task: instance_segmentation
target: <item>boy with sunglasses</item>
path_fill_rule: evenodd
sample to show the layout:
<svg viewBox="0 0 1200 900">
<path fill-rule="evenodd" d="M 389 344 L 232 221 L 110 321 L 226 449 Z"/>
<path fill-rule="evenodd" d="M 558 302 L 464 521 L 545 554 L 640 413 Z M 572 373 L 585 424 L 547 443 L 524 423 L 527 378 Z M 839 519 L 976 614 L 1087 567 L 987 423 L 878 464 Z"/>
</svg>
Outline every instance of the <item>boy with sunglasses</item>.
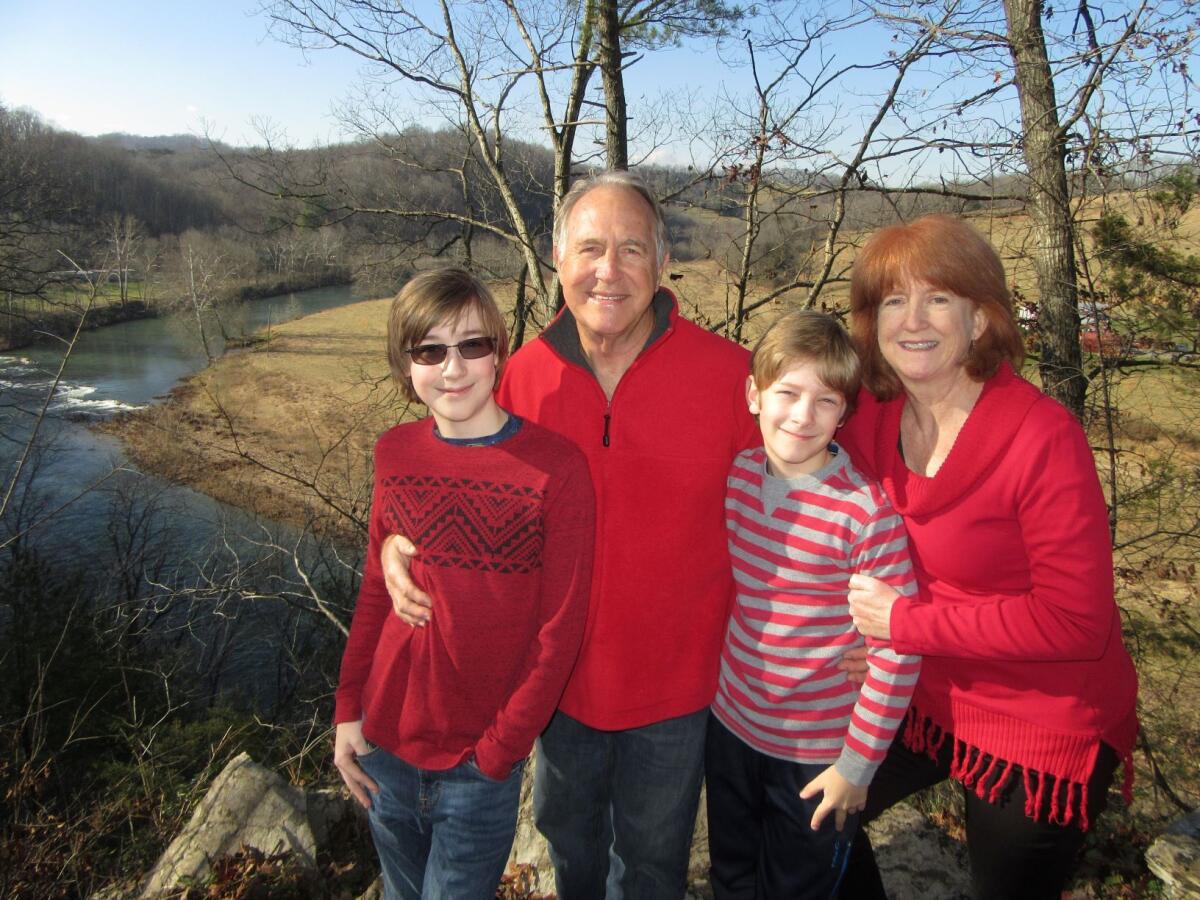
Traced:
<svg viewBox="0 0 1200 900">
<path fill-rule="evenodd" d="M 583 637 L 593 548 L 594 498 L 585 457 L 571 442 L 500 408 L 493 393 L 508 352 L 505 322 L 487 287 L 463 269 L 441 269 L 416 275 L 392 302 L 388 330 L 388 362 L 404 396 L 424 403 L 432 416 L 390 428 L 376 444 L 374 487 L 365 571 L 343 659 L 336 699 L 335 763 L 355 799 L 368 808 L 371 832 L 381 861 L 386 898 L 493 898 L 513 842 L 524 760 L 555 709 Z M 424 550 L 411 564 L 410 575 L 432 598 L 436 613 L 425 627 L 412 627 L 393 613 L 380 568 L 380 542 L 392 533 L 410 535 Z"/>
</svg>

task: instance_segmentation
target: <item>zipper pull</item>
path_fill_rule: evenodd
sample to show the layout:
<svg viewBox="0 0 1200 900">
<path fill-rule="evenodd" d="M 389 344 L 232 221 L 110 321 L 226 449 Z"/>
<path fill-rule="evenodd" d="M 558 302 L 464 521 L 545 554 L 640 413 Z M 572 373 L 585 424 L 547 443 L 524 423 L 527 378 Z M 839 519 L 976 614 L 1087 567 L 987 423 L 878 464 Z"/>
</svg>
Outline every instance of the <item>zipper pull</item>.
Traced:
<svg viewBox="0 0 1200 900">
<path fill-rule="evenodd" d="M 611 414 L 607 413 L 604 416 L 604 431 L 602 440 L 602 444 L 605 448 L 610 446 L 610 438 L 609 429 L 611 417 Z"/>
</svg>

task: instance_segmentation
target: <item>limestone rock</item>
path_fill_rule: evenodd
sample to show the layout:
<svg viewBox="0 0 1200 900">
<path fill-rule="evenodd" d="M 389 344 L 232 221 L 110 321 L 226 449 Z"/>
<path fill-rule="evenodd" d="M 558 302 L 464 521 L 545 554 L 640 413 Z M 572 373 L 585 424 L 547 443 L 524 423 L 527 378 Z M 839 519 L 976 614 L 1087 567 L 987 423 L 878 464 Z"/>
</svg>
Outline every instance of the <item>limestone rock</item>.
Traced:
<svg viewBox="0 0 1200 900">
<path fill-rule="evenodd" d="M 553 871 L 546 842 L 534 825 L 532 797 L 533 793 L 533 776 L 536 764 L 536 751 L 525 766 L 521 790 L 517 827 L 512 850 L 506 868 L 506 874 L 517 877 L 534 893 L 553 893 L 555 889 Z"/>
<path fill-rule="evenodd" d="M 910 805 L 901 803 L 886 812 L 868 826 L 876 858 L 890 900 L 956 900 L 970 896 L 969 866 L 965 846 L 952 839 Z"/>
<path fill-rule="evenodd" d="M 1146 851 L 1146 861 L 1151 872 L 1165 883 L 1168 898 L 1200 898 L 1200 808 L 1171 825 Z"/>
<path fill-rule="evenodd" d="M 288 784 L 278 775 L 252 761 L 247 753 L 242 753 L 231 761 L 215 779 L 187 825 L 164 852 L 145 883 L 141 896 L 145 900 L 159 896 L 186 877 L 201 879 L 207 872 L 210 861 L 238 851 L 244 843 L 268 855 L 291 851 L 292 859 L 315 866 L 316 842 L 308 819 L 304 792 Z"/>
<path fill-rule="evenodd" d="M 357 803 L 342 785 L 334 787 L 328 787 L 312 789 L 305 792 L 307 817 L 318 849 L 327 847 L 335 830 L 349 820 L 360 819 L 366 828 L 366 811 Z"/>
</svg>

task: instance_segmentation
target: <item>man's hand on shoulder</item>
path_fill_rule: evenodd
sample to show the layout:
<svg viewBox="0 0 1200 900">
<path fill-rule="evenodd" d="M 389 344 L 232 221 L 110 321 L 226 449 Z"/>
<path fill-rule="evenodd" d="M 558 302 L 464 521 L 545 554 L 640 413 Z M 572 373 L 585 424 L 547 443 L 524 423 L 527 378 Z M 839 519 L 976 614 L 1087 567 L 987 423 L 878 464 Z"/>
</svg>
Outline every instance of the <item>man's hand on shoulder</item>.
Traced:
<svg viewBox="0 0 1200 900">
<path fill-rule="evenodd" d="M 408 624 L 417 627 L 423 627 L 428 623 L 432 605 L 430 597 L 415 585 L 409 575 L 410 560 L 418 553 L 416 548 L 405 536 L 393 534 L 384 539 L 380 549 L 381 566 L 387 591 L 392 602 L 395 614 Z"/>
</svg>

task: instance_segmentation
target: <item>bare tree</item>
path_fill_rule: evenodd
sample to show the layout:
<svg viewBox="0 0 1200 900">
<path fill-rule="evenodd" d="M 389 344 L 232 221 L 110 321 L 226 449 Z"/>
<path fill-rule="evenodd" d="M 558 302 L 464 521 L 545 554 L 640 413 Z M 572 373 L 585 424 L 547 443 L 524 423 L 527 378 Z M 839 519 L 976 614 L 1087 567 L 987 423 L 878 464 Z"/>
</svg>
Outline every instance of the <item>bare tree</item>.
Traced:
<svg viewBox="0 0 1200 900">
<path fill-rule="evenodd" d="M 0 293 L 11 302 L 12 298 L 41 297 L 48 287 L 60 280 L 61 260 L 56 256 L 54 239 L 64 231 L 60 220 L 69 212 L 69 206 L 49 170 L 48 146 L 53 139 L 53 133 L 35 114 L 27 110 L 11 110 L 0 104 Z"/>
<path fill-rule="evenodd" d="M 107 240 L 111 253 L 113 271 L 118 281 L 120 302 L 123 306 L 129 299 L 131 274 L 134 263 L 144 238 L 143 229 L 135 217 L 127 214 L 117 214 L 110 217 L 106 224 Z"/>
<path fill-rule="evenodd" d="M 1025 197 L 1032 227 L 1025 252 L 1036 277 L 1041 376 L 1046 390 L 1081 415 L 1087 383 L 1081 368 L 1075 240 L 1089 179 L 1132 173 L 1136 160 L 1186 152 L 1198 132 L 1185 113 L 1190 88 L 1186 58 L 1194 51 L 1196 36 L 1187 21 L 1185 2 L 1139 2 L 1110 15 L 1085 1 L 1065 16 L 1038 0 L 1006 0 L 1002 8 L 987 3 L 958 2 L 947 5 L 936 21 L 921 7 L 881 0 L 870 5 L 877 22 L 897 34 L 934 33 L 929 62 L 941 84 L 903 105 L 904 128 L 890 149 L 894 187 L 897 160 L 906 159 L 919 170 L 939 156 L 937 170 L 962 184 L 972 179 L 995 186 L 1006 179 L 1015 189 L 1001 190 L 1018 201 Z"/>
<path fill-rule="evenodd" d="M 319 165 L 299 175 L 286 148 L 275 141 L 246 168 L 231 166 L 244 181 L 307 209 L 314 225 L 355 216 L 387 217 L 424 224 L 431 239 L 444 222 L 457 226 L 459 238 L 490 233 L 507 244 L 520 259 L 524 273 L 519 279 L 535 300 L 529 307 L 535 323 L 544 322 L 556 307 L 556 289 L 549 278 L 548 239 L 554 206 L 569 187 L 573 167 L 590 161 L 576 152 L 580 130 L 606 130 L 608 166 L 628 165 L 628 136 L 623 81 L 630 47 L 647 49 L 694 34 L 717 35 L 742 12 L 717 2 L 589 0 L 581 5 L 548 0 L 380 6 L 367 0 L 352 0 L 335 5 L 309 0 L 278 0 L 262 5 L 278 38 L 306 51 L 339 48 L 367 60 L 370 73 L 358 98 L 343 110 L 344 119 L 404 170 L 446 175 L 473 185 L 458 204 L 447 202 L 449 182 L 444 180 L 430 197 L 415 195 L 412 180 L 372 201 L 337 174 L 346 160 Z M 436 120 L 465 139 L 455 164 L 421 153 L 415 125 Z M 551 174 L 539 171 L 533 143 L 513 140 L 514 133 L 541 138 L 549 145 Z M 588 99 L 595 70 L 602 70 L 605 104 Z M 592 104 L 606 106 L 606 115 L 588 119 L 583 111 Z M 425 249 L 441 253 L 450 244 L 436 241 Z"/>
<path fill-rule="evenodd" d="M 214 347 L 208 331 L 208 324 L 210 317 L 217 325 L 223 341 L 228 337 L 220 312 L 220 302 L 224 299 L 222 291 L 237 270 L 224 255 L 215 251 L 207 252 L 198 246 L 195 238 L 182 241 L 180 248 L 181 265 L 185 280 L 185 292 L 181 302 L 196 328 L 196 332 L 207 360 L 211 364 L 219 353 Z"/>
</svg>

